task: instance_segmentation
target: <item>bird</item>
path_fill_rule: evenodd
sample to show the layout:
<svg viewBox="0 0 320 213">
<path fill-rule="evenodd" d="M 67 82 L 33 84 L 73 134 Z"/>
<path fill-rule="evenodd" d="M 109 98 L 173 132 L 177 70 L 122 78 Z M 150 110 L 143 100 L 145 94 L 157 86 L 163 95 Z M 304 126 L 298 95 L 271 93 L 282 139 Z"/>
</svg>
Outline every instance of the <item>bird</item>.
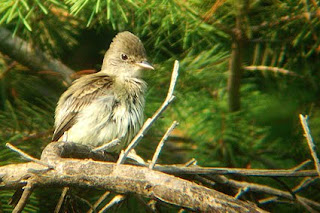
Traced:
<svg viewBox="0 0 320 213">
<path fill-rule="evenodd" d="M 87 75 L 75 80 L 72 84 L 60 97 L 55 111 L 55 129 L 53 134 L 52 141 L 63 141 L 77 143 L 93 147 L 98 147 L 106 144 L 115 139 L 119 139 L 121 143 L 107 151 L 118 153 L 126 147 L 142 126 L 143 122 L 143 113 L 145 102 L 144 96 L 147 86 L 146 82 L 142 78 L 142 70 L 154 70 L 154 68 L 147 60 L 146 51 L 142 42 L 137 36 L 128 31 L 124 31 L 117 34 L 113 39 L 108 50 L 106 51 L 100 72 Z"/>
</svg>

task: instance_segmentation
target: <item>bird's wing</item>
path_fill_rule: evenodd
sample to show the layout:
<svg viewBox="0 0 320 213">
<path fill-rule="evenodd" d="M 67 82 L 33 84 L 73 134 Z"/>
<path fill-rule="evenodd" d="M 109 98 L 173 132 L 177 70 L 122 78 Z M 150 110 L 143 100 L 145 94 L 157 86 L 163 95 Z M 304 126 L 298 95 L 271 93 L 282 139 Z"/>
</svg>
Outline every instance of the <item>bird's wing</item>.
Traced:
<svg viewBox="0 0 320 213">
<path fill-rule="evenodd" d="M 113 79 L 109 76 L 105 74 L 100 73 L 96 73 L 82 77 L 74 82 L 72 86 L 65 92 L 63 94 L 60 98 L 56 109 L 55 118 L 55 130 L 51 141 L 58 141 L 63 135 L 67 131 L 77 122 L 77 117 L 79 113 L 82 109 L 88 105 L 95 99 L 112 93 L 109 88 L 113 85 Z"/>
</svg>

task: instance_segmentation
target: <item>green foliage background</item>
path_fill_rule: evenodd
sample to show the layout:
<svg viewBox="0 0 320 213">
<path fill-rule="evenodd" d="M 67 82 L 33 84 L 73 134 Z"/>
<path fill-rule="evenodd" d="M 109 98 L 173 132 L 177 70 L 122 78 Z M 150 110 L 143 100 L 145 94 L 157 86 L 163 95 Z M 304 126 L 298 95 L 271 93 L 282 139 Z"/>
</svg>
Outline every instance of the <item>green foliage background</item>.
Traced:
<svg viewBox="0 0 320 213">
<path fill-rule="evenodd" d="M 268 168 L 289 169 L 311 157 L 302 133 L 298 117 L 300 113 L 310 115 L 309 123 L 315 143 L 320 140 L 319 80 L 320 22 L 318 1 L 312 0 L 301 1 L 295 0 L 274 1 L 234 0 L 201 1 L 159 0 L 152 1 L 132 0 L 107 1 L 95 0 L 1 0 L 0 5 L 0 25 L 10 30 L 14 36 L 18 36 L 57 58 L 76 71 L 95 69 L 99 71 L 104 53 L 115 34 L 119 31 L 129 30 L 139 36 L 145 45 L 150 60 L 156 68 L 155 72 L 145 73 L 145 78 L 149 85 L 145 112 L 148 117 L 158 108 L 165 97 L 174 60 L 179 60 L 181 64 L 180 74 L 176 90 L 177 99 L 163 117 L 152 129 L 138 148 L 138 152 L 147 159 L 151 159 L 154 150 L 161 136 L 173 120 L 179 121 L 180 125 L 166 145 L 160 159 L 160 163 L 184 163 L 194 156 L 200 166 L 220 166 L 251 168 Z M 16 63 L 14 58 L 1 54 L 0 62 L 0 165 L 23 161 L 17 155 L 5 147 L 5 143 L 10 142 L 34 156 L 39 157 L 44 146 L 49 143 L 53 128 L 54 110 L 57 100 L 66 87 L 61 77 L 48 72 L 36 72 Z M 236 26 L 237 16 L 241 16 L 241 27 L 247 39 L 243 50 L 244 54 L 242 62 L 244 69 L 241 81 L 241 109 L 236 112 L 229 112 L 227 83 L 232 41 L 232 31 Z M 59 195 L 58 191 L 45 190 L 34 194 L 26 209 L 29 212 L 46 212 L 52 210 Z M 290 204 L 271 204 L 261 207 L 273 211 L 303 211 L 303 208 Z M 13 192 L 0 191 L 0 212 L 9 212 L 13 209 L 5 203 Z M 320 201 L 318 181 L 311 189 L 305 190 L 302 194 L 316 200 Z M 273 180 L 258 178 L 243 179 L 252 182 L 268 183 L 275 187 L 282 188 L 280 184 Z M 283 179 L 289 187 L 295 186 L 301 179 Z M 136 202 L 129 201 L 121 207 L 123 211 L 128 211 Z M 246 70 L 247 66 L 265 66 L 273 69 L 262 69 Z M 44 204 L 43 198 L 48 197 L 48 193 L 54 194 L 50 199 L 51 204 Z M 230 189 L 225 193 L 234 194 Z M 289 71 L 283 73 L 280 68 Z"/>
</svg>

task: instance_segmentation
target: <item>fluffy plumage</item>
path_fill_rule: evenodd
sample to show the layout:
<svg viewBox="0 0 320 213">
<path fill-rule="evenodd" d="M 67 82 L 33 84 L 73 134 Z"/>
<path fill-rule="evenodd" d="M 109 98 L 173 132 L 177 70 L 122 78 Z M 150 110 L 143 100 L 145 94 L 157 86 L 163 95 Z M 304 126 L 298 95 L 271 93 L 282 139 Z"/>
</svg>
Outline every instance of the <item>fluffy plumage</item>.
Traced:
<svg viewBox="0 0 320 213">
<path fill-rule="evenodd" d="M 122 32 L 115 37 L 108 51 L 106 52 L 101 72 L 82 77 L 74 82 L 60 98 L 56 109 L 55 118 L 55 131 L 53 137 L 53 141 L 64 140 L 79 143 L 96 147 L 104 144 L 116 138 L 121 138 L 122 144 L 112 151 L 117 152 L 124 148 L 140 128 L 143 122 L 144 94 L 146 88 L 146 84 L 140 77 L 140 71 L 143 69 L 154 69 L 146 61 L 146 57 L 145 50 L 141 41 L 136 36 L 129 32 Z"/>
</svg>

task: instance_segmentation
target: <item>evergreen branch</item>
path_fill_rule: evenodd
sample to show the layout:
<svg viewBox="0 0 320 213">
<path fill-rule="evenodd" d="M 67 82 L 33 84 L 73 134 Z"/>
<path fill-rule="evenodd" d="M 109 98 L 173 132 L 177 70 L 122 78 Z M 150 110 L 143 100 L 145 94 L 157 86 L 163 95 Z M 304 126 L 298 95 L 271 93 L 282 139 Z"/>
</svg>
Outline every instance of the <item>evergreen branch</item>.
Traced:
<svg viewBox="0 0 320 213">
<path fill-rule="evenodd" d="M 318 173 L 318 174 L 320 178 L 320 162 L 316 152 L 316 147 L 313 141 L 307 121 L 308 116 L 304 116 L 301 114 L 299 115 L 301 123 L 301 124 L 304 130 L 305 136 L 307 140 L 310 151 L 312 156 L 314 160 L 315 167 Z"/>
<path fill-rule="evenodd" d="M 277 18 L 277 21 L 272 22 L 268 22 L 266 21 L 262 23 L 259 25 L 255 26 L 251 26 L 250 29 L 251 31 L 255 31 L 255 32 L 259 31 L 263 28 L 271 28 L 278 25 L 285 23 L 287 23 L 291 22 L 295 20 L 304 19 L 308 19 L 313 18 L 318 16 L 317 12 L 313 12 L 311 13 L 305 13 L 297 15 L 296 14 L 292 14 L 280 17 L 281 18 Z"/>
<path fill-rule="evenodd" d="M 260 65 L 261 66 L 257 66 L 251 65 L 253 66 L 243 66 L 244 70 L 255 71 L 253 70 L 266 71 L 271 71 L 275 73 L 281 73 L 285 75 L 298 76 L 302 77 L 301 76 L 301 75 L 295 73 L 286 69 L 277 67 L 266 66 Z"/>
<path fill-rule="evenodd" d="M 0 26 L 0 50 L 2 53 L 7 55 L 18 62 L 36 71 L 46 71 L 50 70 L 59 73 L 69 85 L 72 81 L 70 77 L 74 72 L 74 71 L 58 60 L 53 58 L 47 54 L 35 47 L 33 47 L 28 43 L 17 36 L 13 38 L 13 36 L 10 31 Z"/>
</svg>

